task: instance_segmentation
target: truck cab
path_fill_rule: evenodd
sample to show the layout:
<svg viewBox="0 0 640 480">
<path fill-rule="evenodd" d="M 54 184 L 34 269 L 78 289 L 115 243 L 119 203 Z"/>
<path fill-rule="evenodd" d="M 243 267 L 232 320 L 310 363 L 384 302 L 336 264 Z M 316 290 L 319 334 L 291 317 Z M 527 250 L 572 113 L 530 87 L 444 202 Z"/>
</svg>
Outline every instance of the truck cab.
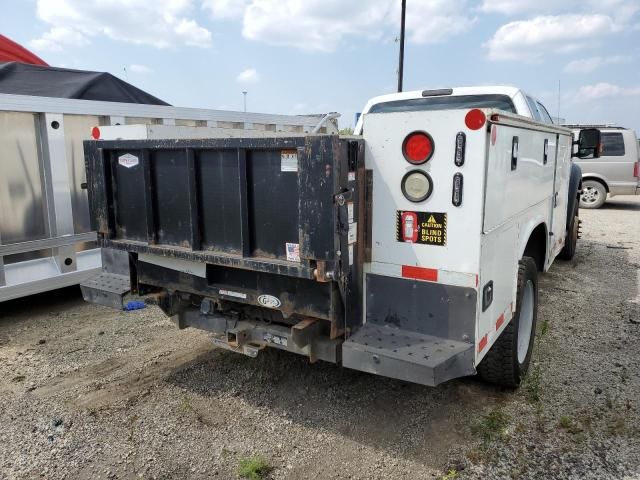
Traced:
<svg viewBox="0 0 640 480">
<path fill-rule="evenodd" d="M 406 112 L 426 109 L 477 108 L 493 108 L 519 115 L 544 123 L 550 124 L 554 123 L 546 108 L 538 99 L 516 87 L 506 86 L 483 86 L 481 87 L 462 87 L 412 91 L 389 94 L 375 97 L 368 101 L 359 117 L 354 130 L 354 134 L 362 134 L 363 119 L 362 115 L 384 111 Z"/>
</svg>

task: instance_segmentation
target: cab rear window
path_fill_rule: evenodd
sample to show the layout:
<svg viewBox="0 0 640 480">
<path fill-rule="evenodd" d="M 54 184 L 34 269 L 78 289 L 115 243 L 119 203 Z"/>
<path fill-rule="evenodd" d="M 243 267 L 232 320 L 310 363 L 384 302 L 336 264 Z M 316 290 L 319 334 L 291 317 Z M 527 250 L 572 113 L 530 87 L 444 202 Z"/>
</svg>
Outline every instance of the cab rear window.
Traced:
<svg viewBox="0 0 640 480">
<path fill-rule="evenodd" d="M 516 113 L 515 107 L 510 97 L 506 95 L 501 95 L 493 94 L 491 95 L 444 96 L 429 97 L 399 100 L 375 104 L 370 108 L 369 113 L 387 113 L 421 111 L 431 111 L 457 109 L 492 108 L 501 110 L 512 113 Z"/>
</svg>

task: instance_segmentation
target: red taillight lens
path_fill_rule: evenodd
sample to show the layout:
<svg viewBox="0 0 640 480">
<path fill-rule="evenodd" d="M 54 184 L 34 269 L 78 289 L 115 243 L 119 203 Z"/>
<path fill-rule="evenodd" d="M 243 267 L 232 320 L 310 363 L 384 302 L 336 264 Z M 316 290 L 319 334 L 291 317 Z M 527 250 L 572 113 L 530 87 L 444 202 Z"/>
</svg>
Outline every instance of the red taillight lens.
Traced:
<svg viewBox="0 0 640 480">
<path fill-rule="evenodd" d="M 639 178 L 640 178 L 640 161 L 639 161 L 634 164 L 634 177 Z"/>
<path fill-rule="evenodd" d="M 405 138 L 402 148 L 405 159 L 412 164 L 421 164 L 429 160 L 433 154 L 434 150 L 434 144 L 430 135 L 425 132 L 413 132 Z"/>
<path fill-rule="evenodd" d="M 486 121 L 486 116 L 482 110 L 477 109 L 473 109 L 468 112 L 465 117 L 465 123 L 467 127 L 471 130 L 478 130 L 484 126 Z"/>
</svg>

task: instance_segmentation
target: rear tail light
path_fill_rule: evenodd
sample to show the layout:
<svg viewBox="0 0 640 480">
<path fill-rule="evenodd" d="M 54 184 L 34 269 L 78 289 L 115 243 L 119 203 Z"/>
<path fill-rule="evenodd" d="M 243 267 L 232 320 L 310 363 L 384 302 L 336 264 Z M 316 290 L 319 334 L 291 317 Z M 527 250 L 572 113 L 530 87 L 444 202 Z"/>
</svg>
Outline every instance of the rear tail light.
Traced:
<svg viewBox="0 0 640 480">
<path fill-rule="evenodd" d="M 640 161 L 636 161 L 634 165 L 634 177 L 639 178 L 640 178 Z"/>
<path fill-rule="evenodd" d="M 405 139 L 402 146 L 402 151 L 404 156 L 407 161 L 415 165 L 424 163 L 430 159 L 434 152 L 434 145 L 432 137 L 425 132 L 417 131 L 409 134 Z"/>
<path fill-rule="evenodd" d="M 401 184 L 401 188 L 405 198 L 413 202 L 420 202 L 426 200 L 431 195 L 433 188 L 433 183 L 430 176 L 427 173 L 420 170 L 412 170 L 403 177 Z"/>
<path fill-rule="evenodd" d="M 467 127 L 471 130 L 478 130 L 484 126 L 486 122 L 486 116 L 482 110 L 476 109 L 472 109 L 466 114 L 465 119 L 465 123 Z"/>
</svg>

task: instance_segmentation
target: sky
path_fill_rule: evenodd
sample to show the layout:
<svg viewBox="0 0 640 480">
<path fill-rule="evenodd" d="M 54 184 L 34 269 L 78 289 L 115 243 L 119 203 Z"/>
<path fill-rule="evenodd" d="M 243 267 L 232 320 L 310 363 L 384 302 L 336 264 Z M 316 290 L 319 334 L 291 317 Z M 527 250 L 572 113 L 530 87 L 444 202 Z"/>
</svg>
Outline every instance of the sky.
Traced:
<svg viewBox="0 0 640 480">
<path fill-rule="evenodd" d="M 247 91 L 248 111 L 289 114 L 341 112 L 341 127 L 348 127 L 370 97 L 396 91 L 400 0 L 0 0 L 0 32 L 41 56 L 49 65 L 109 72 L 176 106 L 243 110 L 243 91 Z M 613 123 L 640 130 L 640 0 L 407 0 L 407 40 L 405 50 L 404 90 L 480 85 L 514 85 L 539 98 L 553 115 L 578 123 Z"/>
</svg>

